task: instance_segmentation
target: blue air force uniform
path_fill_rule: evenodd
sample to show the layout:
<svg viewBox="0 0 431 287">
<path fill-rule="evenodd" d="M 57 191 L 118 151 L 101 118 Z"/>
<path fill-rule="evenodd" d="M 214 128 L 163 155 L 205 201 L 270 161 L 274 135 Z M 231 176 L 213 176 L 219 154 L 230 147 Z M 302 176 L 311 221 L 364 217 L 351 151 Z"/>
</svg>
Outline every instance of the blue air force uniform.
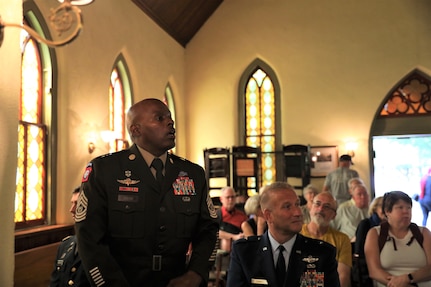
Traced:
<svg viewBox="0 0 431 287">
<path fill-rule="evenodd" d="M 291 252 L 287 269 L 287 274 L 283 286 L 279 286 L 277 282 L 272 250 L 267 231 L 261 236 L 255 236 L 237 240 L 233 244 L 227 280 L 227 287 L 265 286 L 278 287 L 282 287 L 286 286 L 293 287 L 339 287 L 340 285 L 337 269 L 337 262 L 335 258 L 336 252 L 335 247 L 323 241 L 309 238 L 298 234 Z"/>
<path fill-rule="evenodd" d="M 208 260 L 213 250 L 218 229 L 217 216 L 208 193 L 204 171 L 200 166 L 173 155 L 167 155 L 164 180 L 160 188 L 151 171 L 135 144 L 129 149 L 99 157 L 89 163 L 84 174 L 75 217 L 80 253 L 84 266 L 93 285 L 115 287 L 137 286 L 164 287 L 170 280 L 183 274 L 188 270 L 193 270 L 207 281 L 208 275 Z M 190 242 L 193 248 L 189 262 L 186 263 L 186 255 Z"/>
</svg>

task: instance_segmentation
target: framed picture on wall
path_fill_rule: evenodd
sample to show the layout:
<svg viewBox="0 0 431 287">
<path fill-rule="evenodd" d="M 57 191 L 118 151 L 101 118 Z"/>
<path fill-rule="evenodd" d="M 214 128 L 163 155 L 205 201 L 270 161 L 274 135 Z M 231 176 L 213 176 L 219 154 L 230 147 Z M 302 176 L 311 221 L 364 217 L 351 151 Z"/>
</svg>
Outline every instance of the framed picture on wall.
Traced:
<svg viewBox="0 0 431 287">
<path fill-rule="evenodd" d="M 327 174 L 332 171 L 338 167 L 338 150 L 337 146 L 310 146 L 311 162 L 311 177 L 326 177 Z"/>
</svg>

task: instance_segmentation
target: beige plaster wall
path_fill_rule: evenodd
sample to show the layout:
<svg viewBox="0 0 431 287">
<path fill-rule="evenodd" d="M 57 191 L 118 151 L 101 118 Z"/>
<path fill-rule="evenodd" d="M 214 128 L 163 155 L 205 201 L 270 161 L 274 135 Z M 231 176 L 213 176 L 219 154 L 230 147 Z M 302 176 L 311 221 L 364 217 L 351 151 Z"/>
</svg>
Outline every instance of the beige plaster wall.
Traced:
<svg viewBox="0 0 431 287">
<path fill-rule="evenodd" d="M 271 66 L 277 75 L 281 91 L 282 144 L 338 145 L 340 154 L 346 152 L 345 143 L 352 140 L 359 144 L 354 160 L 356 169 L 368 184 L 370 175 L 368 145 L 369 132 L 376 110 L 391 88 L 412 69 L 419 67 L 426 70 L 431 67 L 430 46 L 431 2 L 425 0 L 413 1 L 406 0 L 364 1 L 345 0 L 327 1 L 312 0 L 308 1 L 295 0 L 287 1 L 236 0 L 224 2 L 203 27 L 186 49 L 186 94 L 190 103 L 187 124 L 189 143 L 187 151 L 190 159 L 203 163 L 202 149 L 206 148 L 231 146 L 239 143 L 237 101 L 239 80 L 244 70 L 254 59 L 259 58 Z M 312 180 L 316 185 L 321 186 L 324 180 Z"/>
<path fill-rule="evenodd" d="M 57 169 L 58 181 L 56 189 L 57 195 L 57 223 L 72 222 L 69 212 L 69 199 L 73 188 L 80 184 L 82 174 L 86 165 L 93 157 L 108 152 L 107 148 L 100 138 L 100 131 L 109 129 L 108 116 L 108 90 L 111 70 L 118 55 L 122 52 L 129 69 L 135 102 L 150 97 L 162 99 L 166 83 L 170 82 L 175 94 L 177 107 L 177 122 L 178 134 L 181 135 L 184 123 L 183 102 L 184 62 L 184 49 L 150 19 L 130 0 L 103 0 L 81 7 L 84 23 L 83 31 L 76 40 L 67 46 L 56 49 L 59 70 L 58 85 L 58 152 Z M 38 5 L 44 15 L 50 15 L 50 8 L 55 7 L 56 1 L 36 0 Z M 178 154 L 184 154 L 186 147 L 184 137 L 178 136 L 177 149 Z M 87 144 L 89 139 L 95 141 L 96 149 L 92 155 L 87 152 Z"/>
</svg>

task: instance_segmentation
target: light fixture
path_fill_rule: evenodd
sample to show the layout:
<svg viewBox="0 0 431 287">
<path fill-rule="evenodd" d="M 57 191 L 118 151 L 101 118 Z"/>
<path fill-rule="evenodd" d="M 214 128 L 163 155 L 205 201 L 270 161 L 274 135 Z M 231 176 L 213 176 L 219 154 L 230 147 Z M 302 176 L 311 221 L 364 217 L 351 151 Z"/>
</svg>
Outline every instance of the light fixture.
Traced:
<svg viewBox="0 0 431 287">
<path fill-rule="evenodd" d="M 91 155 L 97 147 L 102 151 L 104 150 L 108 152 L 117 151 L 125 149 L 129 147 L 129 143 L 127 139 L 122 139 L 121 134 L 115 131 L 109 130 L 103 130 L 99 132 L 93 132 L 89 134 L 88 141 L 88 151 Z M 97 146 L 96 144 L 97 141 Z"/>
<path fill-rule="evenodd" d="M 4 27 L 12 27 L 24 29 L 25 31 L 39 42 L 47 45 L 51 47 L 61 47 L 75 40 L 82 28 L 82 19 L 81 10 L 74 5 L 83 5 L 90 4 L 94 0 L 79 0 L 75 1 L 67 0 L 58 0 L 61 4 L 56 8 L 51 10 L 51 14 L 49 18 L 51 24 L 60 37 L 66 32 L 71 31 L 63 39 L 56 41 L 49 40 L 40 35 L 30 27 L 24 24 L 6 23 L 0 18 L 0 48 L 2 44 L 4 36 Z"/>
<path fill-rule="evenodd" d="M 355 155 L 355 151 L 356 151 L 358 147 L 358 143 L 355 141 L 350 141 L 346 143 L 346 148 L 347 154 L 351 156 L 352 157 L 356 156 Z"/>
<path fill-rule="evenodd" d="M 80 6 L 81 6 L 90 4 L 95 0 L 73 0 L 69 2 L 73 5 Z M 66 0 L 66 1 L 64 0 L 58 0 L 58 2 L 63 3 L 68 1 Z"/>
<path fill-rule="evenodd" d="M 88 145 L 88 151 L 91 155 L 93 153 L 96 148 L 95 144 L 93 142 L 89 142 Z"/>
</svg>

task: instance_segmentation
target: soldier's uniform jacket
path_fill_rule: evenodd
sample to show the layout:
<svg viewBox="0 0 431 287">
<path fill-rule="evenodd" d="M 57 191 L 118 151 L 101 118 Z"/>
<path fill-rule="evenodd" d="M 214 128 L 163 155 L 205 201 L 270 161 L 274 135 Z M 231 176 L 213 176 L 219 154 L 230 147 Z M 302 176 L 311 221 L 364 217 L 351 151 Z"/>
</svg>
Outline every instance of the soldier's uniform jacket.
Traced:
<svg viewBox="0 0 431 287">
<path fill-rule="evenodd" d="M 236 240 L 233 244 L 227 281 L 227 287 L 263 286 L 280 287 L 288 286 L 293 287 L 339 287 L 340 285 L 337 269 L 337 262 L 335 258 L 336 252 L 335 247 L 323 241 L 306 237 L 298 233 L 291 252 L 287 269 L 287 275 L 283 286 L 278 286 L 277 282 L 271 245 L 269 240 L 268 231 L 261 236 L 254 236 L 244 239 Z"/>
<path fill-rule="evenodd" d="M 86 275 L 82 266 L 77 247 L 77 243 L 76 236 L 68 236 L 62 240 L 58 249 L 57 254 L 56 260 L 54 265 L 54 269 L 51 275 L 50 283 L 49 287 L 61 287 L 68 286 L 87 287 L 91 286 L 89 282 L 86 277 Z"/>
<path fill-rule="evenodd" d="M 89 163 L 84 174 L 75 218 L 81 258 L 94 286 L 166 286 L 169 280 L 183 274 L 188 270 L 193 270 L 207 280 L 208 274 L 208 260 L 214 247 L 218 229 L 217 216 L 208 193 L 204 170 L 199 166 L 177 156 L 167 155 L 164 180 L 161 189 L 135 144 L 129 149 L 99 157 Z M 192 243 L 193 251 L 188 265 L 185 264 L 189 243 Z"/>
</svg>

